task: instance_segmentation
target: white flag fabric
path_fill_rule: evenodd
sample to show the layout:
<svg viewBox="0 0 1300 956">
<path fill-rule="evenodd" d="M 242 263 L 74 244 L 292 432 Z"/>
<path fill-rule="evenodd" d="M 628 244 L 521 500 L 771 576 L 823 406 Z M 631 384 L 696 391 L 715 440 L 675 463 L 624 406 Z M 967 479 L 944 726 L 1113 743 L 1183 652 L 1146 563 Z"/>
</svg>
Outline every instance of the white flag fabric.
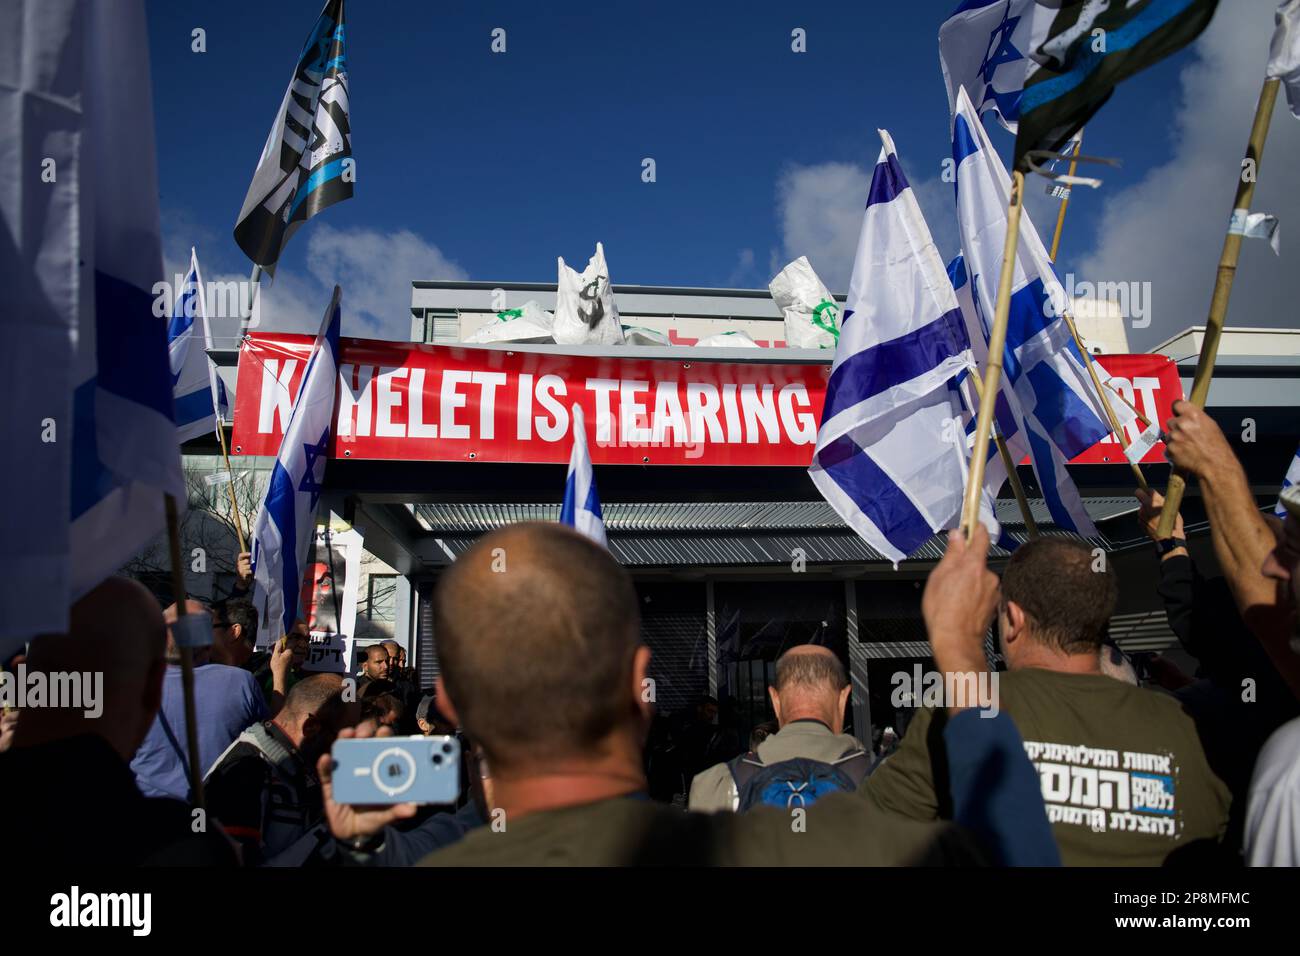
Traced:
<svg viewBox="0 0 1300 956">
<path fill-rule="evenodd" d="M 1300 120 L 1300 0 L 1284 0 L 1275 13 L 1276 27 L 1271 43 L 1266 77 L 1280 79 L 1286 91 L 1289 108 L 1293 116 Z"/>
<path fill-rule="evenodd" d="M 0 352 L 0 375 L 10 413 L 0 417 L 0 445 L 8 459 L 0 469 L 0 491 L 10 506 L 8 567 L 0 585 L 0 654 L 6 656 L 37 633 L 66 631 L 69 605 L 114 572 L 164 528 L 163 492 L 174 494 L 183 509 L 185 490 L 174 423 L 165 327 L 154 312 L 154 287 L 163 277 L 148 46 L 143 4 L 137 0 L 108 4 L 77 0 L 23 0 L 6 6 L 5 19 L 18 61 L 7 62 L 0 88 L 0 119 L 8 133 L 0 141 L 0 156 L 7 169 L 32 171 L 7 178 L 0 191 L 4 229 L 0 243 L 0 278 L 9 299 L 0 317 L 6 345 Z"/>
<path fill-rule="evenodd" d="M 1098 534 L 1065 467 L 1067 461 L 1098 442 L 1110 432 L 1107 417 L 1062 314 L 1070 303 L 1027 213 L 1022 211 L 1003 364 L 1004 382 L 999 402 L 1006 400 L 1009 419 L 1004 434 L 1014 449 L 1022 442 L 1027 445 L 1037 479 L 1055 524 L 1088 537 Z M 958 215 L 965 270 L 969 275 L 974 315 L 966 315 L 972 342 L 982 342 L 986 353 L 990 322 L 994 314 L 1007 222 L 1011 180 L 991 144 L 965 89 L 959 90 L 953 137 Z"/>
<path fill-rule="evenodd" d="M 810 473 L 811 478 L 827 502 L 871 546 L 896 564 L 929 540 L 935 532 L 955 525 L 960 515 L 968 456 L 955 378 L 971 365 L 972 356 L 957 302 L 940 257 L 887 132 L 879 130 L 883 146 L 873 174 Z"/>
<path fill-rule="evenodd" d="M 1005 129 L 1016 133 L 1020 109 L 1020 100 L 1032 53 L 1046 36 L 1033 37 L 1034 0 L 964 0 L 939 29 L 940 62 L 948 92 L 951 113 L 956 113 L 958 88 L 966 87 L 980 115 L 990 111 Z M 1043 22 L 1039 17 L 1039 32 Z"/>
<path fill-rule="evenodd" d="M 291 631 L 298 615 L 303 574 L 315 531 L 315 520 L 328 454 L 336 393 L 341 316 L 340 289 L 335 286 L 288 422 L 264 498 L 255 520 L 252 537 L 252 558 L 254 574 L 253 602 L 260 616 L 258 645 L 267 646 Z"/>
<path fill-rule="evenodd" d="M 1282 484 L 1280 491 L 1284 492 L 1288 489 L 1300 483 L 1300 449 L 1298 449 L 1291 462 Z M 1280 498 L 1274 509 L 1274 514 L 1281 518 L 1285 518 L 1287 514 L 1286 509 Z"/>
<path fill-rule="evenodd" d="M 173 384 L 174 411 L 178 440 L 182 443 L 215 428 L 217 392 L 213 385 L 215 371 L 205 349 L 210 339 L 203 285 L 195 251 L 192 247 L 190 267 L 177 294 L 168 328 L 169 363 Z"/>
<path fill-rule="evenodd" d="M 574 405 L 572 411 L 573 445 L 567 474 L 563 501 L 561 509 L 560 522 L 575 528 L 578 532 L 607 548 L 607 540 L 601 507 L 594 479 L 594 474 L 587 444 L 583 412 L 580 406 Z"/>
<path fill-rule="evenodd" d="M 564 345 L 587 344 L 623 344 L 624 338 L 618 311 L 612 290 L 612 283 L 602 244 L 598 242 L 595 253 L 581 274 L 567 266 L 562 256 L 558 258 L 557 298 L 553 326 L 553 335 L 555 343 Z"/>
</svg>

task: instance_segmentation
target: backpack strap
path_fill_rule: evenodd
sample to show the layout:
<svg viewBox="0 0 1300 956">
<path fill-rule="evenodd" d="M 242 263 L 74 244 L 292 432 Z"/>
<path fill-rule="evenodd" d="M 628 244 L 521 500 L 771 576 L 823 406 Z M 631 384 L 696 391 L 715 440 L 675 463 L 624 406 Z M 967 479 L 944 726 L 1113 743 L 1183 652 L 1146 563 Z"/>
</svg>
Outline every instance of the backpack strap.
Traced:
<svg viewBox="0 0 1300 956">
<path fill-rule="evenodd" d="M 186 783 L 186 792 L 185 803 L 191 802 L 192 794 L 192 788 L 190 784 L 189 770 L 190 766 L 189 760 L 170 725 L 164 710 L 160 708 L 158 712 L 158 717 L 165 736 L 177 757 L 184 772 Z"/>
<path fill-rule="evenodd" d="M 851 779 L 856 787 L 861 785 L 874 768 L 874 761 L 872 755 L 860 749 L 830 762 L 830 765 L 839 769 Z"/>
<path fill-rule="evenodd" d="M 748 782 L 765 766 L 761 760 L 754 751 L 749 751 L 727 762 L 727 766 L 733 778 L 737 795 L 741 793 Z"/>
</svg>

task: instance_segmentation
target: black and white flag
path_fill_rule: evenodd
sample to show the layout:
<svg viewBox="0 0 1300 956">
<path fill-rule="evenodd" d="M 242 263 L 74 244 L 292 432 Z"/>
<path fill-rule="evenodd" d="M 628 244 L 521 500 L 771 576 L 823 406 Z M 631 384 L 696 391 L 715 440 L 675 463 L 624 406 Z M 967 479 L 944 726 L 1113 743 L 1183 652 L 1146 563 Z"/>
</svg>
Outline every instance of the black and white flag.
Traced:
<svg viewBox="0 0 1300 956">
<path fill-rule="evenodd" d="M 263 150 L 233 233 L 239 246 L 253 262 L 271 274 L 286 243 L 299 225 L 329 206 L 353 195 L 354 170 L 351 149 L 343 0 L 328 0 L 301 54 Z"/>
</svg>

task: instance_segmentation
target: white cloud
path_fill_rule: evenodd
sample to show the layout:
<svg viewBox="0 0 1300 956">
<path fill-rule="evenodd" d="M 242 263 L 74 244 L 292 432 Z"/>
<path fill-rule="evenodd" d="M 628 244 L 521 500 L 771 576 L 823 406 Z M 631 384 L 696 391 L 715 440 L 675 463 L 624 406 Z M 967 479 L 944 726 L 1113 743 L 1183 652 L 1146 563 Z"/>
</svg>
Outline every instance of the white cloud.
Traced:
<svg viewBox="0 0 1300 956">
<path fill-rule="evenodd" d="M 316 333 L 335 284 L 342 286 L 342 330 L 344 335 L 404 341 L 410 338 L 411 282 L 416 279 L 465 279 L 468 273 L 449 259 L 436 247 L 408 229 L 389 234 L 362 228 L 339 229 L 321 221 L 307 225 L 295 241 L 307 243 L 307 274 L 282 267 L 260 281 L 258 330 Z M 188 270 L 190 246 L 196 246 L 205 285 L 240 283 L 245 297 L 251 266 L 240 256 L 222 253 L 231 243 L 194 219 L 187 209 L 170 209 L 163 214 L 164 258 L 169 279 Z M 216 345 L 231 346 L 238 340 L 239 312 L 232 293 L 229 308 L 221 309 L 218 300 L 208 302 Z"/>
<path fill-rule="evenodd" d="M 1188 326 L 1205 323 L 1235 183 L 1254 114 L 1273 24 L 1274 0 L 1255 0 L 1249 5 L 1220 5 L 1220 12 L 1194 47 L 1199 57 L 1181 71 L 1182 98 L 1173 115 L 1173 147 L 1169 162 L 1150 171 L 1140 182 L 1105 199 L 1093 252 L 1080 258 L 1079 280 L 1151 282 L 1152 327 L 1129 332 L 1132 348 L 1148 348 Z M 1298 326 L 1295 277 L 1300 273 L 1300 192 L 1294 187 L 1294 173 L 1300 166 L 1300 126 L 1279 96 L 1261 165 L 1253 209 L 1277 214 L 1282 220 L 1282 256 L 1276 258 L 1266 242 L 1247 240 L 1243 244 L 1227 320 L 1228 326 Z"/>
<path fill-rule="evenodd" d="M 469 276 L 465 270 L 445 257 L 439 249 L 409 230 L 387 233 L 364 229 L 338 229 L 322 223 L 315 225 L 310 236 L 307 260 L 310 274 L 324 288 L 330 291 L 335 283 L 343 289 L 344 314 L 359 317 L 364 329 L 360 334 L 366 337 L 404 341 L 410 338 L 411 281 L 418 279 L 464 279 Z"/>
<path fill-rule="evenodd" d="M 806 255 L 822 281 L 833 291 L 842 293 L 848 289 L 865 206 L 870 189 L 872 170 L 850 163 L 831 162 L 810 166 L 794 166 L 782 174 L 777 186 L 778 210 L 781 222 L 782 248 L 779 256 L 774 249 L 774 261 L 783 256 L 776 270 L 801 255 Z M 929 226 L 936 245 L 945 262 L 955 256 L 959 246 L 956 226 L 952 186 L 937 176 L 925 180 L 910 179 L 915 195 Z"/>
<path fill-rule="evenodd" d="M 723 284 L 725 288 L 750 288 L 757 274 L 754 249 L 746 248 L 738 251 L 736 264 Z"/>
<path fill-rule="evenodd" d="M 810 166 L 795 166 L 785 171 L 776 185 L 784 260 L 777 268 L 801 256 L 806 256 L 823 283 L 835 293 L 847 290 L 871 179 L 870 173 L 854 163 L 829 162 Z"/>
</svg>

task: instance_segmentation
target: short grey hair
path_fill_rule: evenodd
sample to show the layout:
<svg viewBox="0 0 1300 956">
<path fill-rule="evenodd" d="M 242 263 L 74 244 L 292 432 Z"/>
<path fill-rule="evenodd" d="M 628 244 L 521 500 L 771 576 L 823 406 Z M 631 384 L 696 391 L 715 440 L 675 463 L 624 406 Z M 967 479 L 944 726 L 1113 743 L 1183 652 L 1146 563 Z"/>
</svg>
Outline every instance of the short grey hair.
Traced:
<svg viewBox="0 0 1300 956">
<path fill-rule="evenodd" d="M 828 654 L 792 653 L 788 651 L 777 660 L 774 685 L 777 693 L 784 693 L 793 684 L 819 690 L 829 687 L 838 692 L 850 684 L 846 672 L 839 658 Z"/>
</svg>

